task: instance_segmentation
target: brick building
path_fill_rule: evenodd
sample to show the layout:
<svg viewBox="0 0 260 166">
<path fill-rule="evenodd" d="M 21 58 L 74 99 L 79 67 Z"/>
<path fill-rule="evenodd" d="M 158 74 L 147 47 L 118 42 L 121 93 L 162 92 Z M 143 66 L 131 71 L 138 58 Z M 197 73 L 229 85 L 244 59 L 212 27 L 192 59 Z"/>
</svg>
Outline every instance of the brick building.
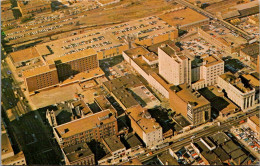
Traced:
<svg viewBox="0 0 260 166">
<path fill-rule="evenodd" d="M 199 125 L 208 121 L 211 119 L 211 106 L 209 101 L 205 98 L 198 92 L 194 90 L 192 90 L 186 85 L 188 84 L 181 84 L 183 85 L 176 86 L 172 86 L 170 89 L 170 100 L 169 98 L 171 108 L 178 113 L 180 113 L 192 123 L 192 125 Z"/>
<path fill-rule="evenodd" d="M 79 144 L 63 148 L 62 151 L 65 160 L 65 164 L 68 165 L 95 165 L 95 157 L 93 153 L 90 149 L 86 143 L 81 143 Z"/>
<path fill-rule="evenodd" d="M 116 135 L 118 132 L 118 127 L 116 118 L 113 115 L 110 111 L 111 110 L 106 110 L 88 116 L 83 118 L 79 119 L 54 127 L 54 134 L 57 141 L 61 147 L 65 147 L 77 144 L 84 142 L 88 142 L 94 139 L 94 140 L 101 141 L 102 138 L 109 136 Z"/>
<path fill-rule="evenodd" d="M 56 67 L 53 65 L 45 65 L 47 66 L 43 66 L 29 70 L 23 72 L 23 76 L 25 81 L 26 88 L 27 88 L 29 92 L 33 92 L 38 90 L 47 88 L 55 86 L 59 83 L 58 75 Z"/>
</svg>

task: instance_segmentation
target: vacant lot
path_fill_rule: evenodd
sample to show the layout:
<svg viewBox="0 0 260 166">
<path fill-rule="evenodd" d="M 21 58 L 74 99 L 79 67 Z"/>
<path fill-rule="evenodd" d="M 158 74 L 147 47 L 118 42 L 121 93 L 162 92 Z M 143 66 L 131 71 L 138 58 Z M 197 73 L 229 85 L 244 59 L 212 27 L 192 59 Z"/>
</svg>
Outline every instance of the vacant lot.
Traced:
<svg viewBox="0 0 260 166">
<path fill-rule="evenodd" d="M 99 25 L 107 23 L 118 22 L 123 22 L 140 18 L 158 14 L 165 10 L 168 10 L 174 7 L 177 7 L 171 2 L 167 2 L 163 0 L 122 0 L 121 2 L 114 4 L 103 7 L 105 8 L 100 8 L 96 10 L 89 11 L 86 13 L 88 18 L 81 21 L 84 25 L 95 25 L 95 24 Z"/>
<path fill-rule="evenodd" d="M 34 111 L 34 109 L 36 109 L 44 107 L 57 103 L 64 101 L 70 100 L 74 98 L 75 98 L 75 93 L 81 93 L 82 91 L 81 87 L 77 84 L 72 84 L 74 85 L 70 85 L 62 87 L 56 87 L 56 88 L 44 91 L 41 92 L 30 97 L 30 103 Z"/>
</svg>

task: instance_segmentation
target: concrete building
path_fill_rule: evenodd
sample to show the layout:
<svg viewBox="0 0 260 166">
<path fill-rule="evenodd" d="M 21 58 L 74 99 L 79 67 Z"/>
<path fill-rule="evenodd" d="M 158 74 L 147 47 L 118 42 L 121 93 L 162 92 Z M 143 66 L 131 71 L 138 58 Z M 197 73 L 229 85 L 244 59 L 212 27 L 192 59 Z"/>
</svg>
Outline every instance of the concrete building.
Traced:
<svg viewBox="0 0 260 166">
<path fill-rule="evenodd" d="M 218 75 L 217 82 L 218 86 L 223 89 L 226 93 L 228 98 L 229 98 L 235 103 L 243 110 L 251 107 L 254 106 L 255 102 L 255 90 L 250 84 L 246 84 L 242 81 L 240 77 L 237 77 L 230 72 L 228 72 L 219 76 Z"/>
<path fill-rule="evenodd" d="M 104 159 L 106 160 L 110 160 L 111 164 L 113 164 L 118 163 L 114 161 L 117 159 L 122 159 L 123 161 L 126 155 L 126 148 L 117 136 L 110 136 L 112 137 L 103 138 L 102 141 L 104 144 L 106 148 L 107 148 L 111 155 L 108 159 Z M 101 160 L 100 159 L 99 164 L 102 163 L 103 160 Z"/>
<path fill-rule="evenodd" d="M 56 108 L 51 110 L 47 110 L 46 113 L 46 118 L 48 121 L 51 127 L 55 127 L 71 121 L 85 117 L 94 113 L 92 111 L 89 107 L 83 100 L 78 100 L 80 101 L 69 102 L 63 103 L 65 104 L 61 103 L 56 104 Z"/>
<path fill-rule="evenodd" d="M 25 157 L 23 152 L 21 150 L 20 152 L 15 154 L 13 150 L 12 146 L 7 133 L 6 132 L 2 132 L 1 135 L 1 164 L 4 165 L 26 165 L 26 162 Z"/>
<path fill-rule="evenodd" d="M 169 100 L 171 108 L 178 113 L 181 113 L 192 125 L 196 126 L 206 122 L 210 120 L 211 118 L 211 106 L 209 101 L 205 98 L 198 92 L 194 90 L 193 90 L 186 84 L 181 84 L 183 85 L 176 86 L 172 86 L 170 89 L 170 98 Z"/>
<path fill-rule="evenodd" d="M 127 114 L 129 117 L 131 121 L 131 126 L 138 136 L 142 139 L 146 146 L 150 148 L 159 144 L 162 143 L 163 137 L 162 127 L 153 119 L 148 111 L 140 106 L 134 106 L 136 107 L 132 107 L 126 110 Z"/>
<path fill-rule="evenodd" d="M 190 63 L 192 64 L 191 71 L 192 75 L 191 73 L 192 88 L 196 90 L 209 86 L 216 84 L 218 74 L 219 75 L 224 74 L 224 61 L 217 57 L 218 56 L 211 55 L 207 55 L 199 58 L 195 57 L 195 59 Z"/>
<path fill-rule="evenodd" d="M 248 64 L 255 69 L 257 69 L 257 62 L 258 64 L 260 54 L 259 53 L 259 48 L 260 50 L 259 44 L 260 43 L 256 42 L 255 43 L 248 45 L 242 49 L 240 51 L 240 56 L 245 58 L 246 59 Z M 257 70 L 258 72 L 260 71 L 258 70 Z"/>
<path fill-rule="evenodd" d="M 180 52 L 180 50 L 178 50 L 178 47 L 171 45 L 162 45 L 162 46 L 158 48 L 159 68 L 159 74 L 169 83 L 175 85 L 186 83 L 190 84 L 190 64 L 189 59 Z"/>
<path fill-rule="evenodd" d="M 89 79 L 85 77 L 91 77 L 91 78 L 103 75 L 103 73 L 98 70 L 99 63 L 98 63 L 96 51 L 92 49 L 88 49 L 83 51 L 72 54 L 67 55 L 50 60 L 43 66 L 37 67 L 33 69 L 24 71 L 23 73 L 23 77 L 25 81 L 25 84 L 29 92 L 32 93 L 36 91 L 41 90 L 55 86 L 57 86 L 62 80 L 66 84 Z M 87 73 L 79 78 L 78 74 L 83 73 L 83 72 Z M 15 58 L 17 54 L 11 56 L 11 60 Z M 76 80 L 72 80 L 74 76 L 78 76 Z M 71 78 L 71 81 L 64 81 L 69 78 Z M 30 53 L 33 55 L 35 54 Z"/>
<path fill-rule="evenodd" d="M 169 40 L 166 41 L 158 44 L 152 45 L 151 51 L 150 51 L 143 47 L 142 46 L 123 51 L 122 55 L 127 62 L 157 91 L 167 98 L 169 98 L 169 94 L 168 89 L 170 87 L 166 81 L 158 74 L 158 56 L 153 52 L 158 52 L 158 46 L 159 46 L 163 43 L 173 44 L 173 42 Z"/>
<path fill-rule="evenodd" d="M 88 142 L 94 139 L 95 140 L 101 141 L 102 138 L 109 136 L 116 135 L 118 132 L 117 120 L 109 110 L 105 110 L 76 120 L 54 127 L 54 135 L 57 141 L 61 147 L 65 147 L 81 143 L 82 142 Z"/>
<path fill-rule="evenodd" d="M 87 49 L 89 50 L 84 50 L 79 52 L 63 56 L 48 61 L 49 64 L 55 64 L 55 66 L 56 66 L 60 82 L 68 78 L 73 75 L 74 75 L 78 73 L 92 70 L 96 68 L 98 68 L 99 64 L 97 58 L 97 54 L 95 50 L 93 49 Z"/>
<path fill-rule="evenodd" d="M 252 130 L 257 133 L 259 139 L 260 137 L 260 125 L 259 121 L 260 121 L 258 116 L 254 115 L 256 116 L 248 117 L 247 119 L 247 123 L 251 130 Z"/>
<path fill-rule="evenodd" d="M 93 153 L 90 149 L 86 143 L 81 143 L 79 144 L 63 148 L 62 151 L 65 160 L 65 164 L 68 165 L 95 165 L 95 157 Z"/>
<path fill-rule="evenodd" d="M 23 72 L 23 76 L 25 83 L 25 85 L 29 93 L 44 89 L 56 86 L 59 82 L 57 70 L 55 66 L 53 65 L 45 65 L 47 66 L 43 66 L 29 70 Z"/>
</svg>

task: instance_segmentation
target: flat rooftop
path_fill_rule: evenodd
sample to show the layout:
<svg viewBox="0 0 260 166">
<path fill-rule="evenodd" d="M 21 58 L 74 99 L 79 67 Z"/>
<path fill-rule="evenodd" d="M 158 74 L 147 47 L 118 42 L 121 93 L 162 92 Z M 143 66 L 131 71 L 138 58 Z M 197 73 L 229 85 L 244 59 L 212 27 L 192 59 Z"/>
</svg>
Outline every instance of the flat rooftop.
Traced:
<svg viewBox="0 0 260 166">
<path fill-rule="evenodd" d="M 5 158 L 7 159 L 2 159 L 2 164 L 5 165 L 10 165 L 11 162 L 12 164 L 17 161 L 24 159 L 25 161 L 25 157 L 23 152 L 22 151 L 18 153 L 11 157 Z"/>
<path fill-rule="evenodd" d="M 160 47 L 162 45 L 174 45 L 175 42 L 170 40 L 166 40 L 166 41 L 155 44 L 152 45 L 147 48 L 149 51 L 153 52 L 158 55 L 158 47 Z"/>
<path fill-rule="evenodd" d="M 219 76 L 220 77 L 227 82 L 231 84 L 236 88 L 243 93 L 246 93 L 254 90 L 252 86 L 249 84 L 250 85 L 245 85 L 241 80 L 241 78 L 237 77 L 233 74 L 230 72 L 226 72 L 228 73 L 225 73 Z"/>
<path fill-rule="evenodd" d="M 186 84 L 182 84 L 178 86 L 180 88 L 175 92 L 177 96 L 178 96 L 187 103 L 189 103 L 195 107 L 192 108 L 198 108 L 205 105 L 209 104 L 211 103 L 198 92 L 196 91 L 193 92 L 185 86 L 187 86 Z M 173 88 L 177 86 L 175 86 L 170 88 L 171 90 L 175 90 Z"/>
<path fill-rule="evenodd" d="M 114 135 L 115 136 L 108 137 L 103 139 L 106 144 L 111 151 L 114 152 L 121 149 L 125 148 L 125 147 L 118 137 Z"/>
<path fill-rule="evenodd" d="M 65 63 L 79 59 L 87 57 L 88 56 L 95 55 L 98 53 L 93 49 L 89 49 L 81 51 L 78 52 L 63 56 L 58 57 L 53 59 L 49 61 L 48 62 L 48 63 L 53 64 L 53 62 L 59 61 L 63 63 Z"/>
<path fill-rule="evenodd" d="M 105 74 L 101 68 L 99 67 L 97 68 L 96 68 L 87 72 L 81 72 L 73 76 L 73 78 L 69 78 L 63 81 L 62 84 L 66 84 L 75 82 L 76 81 L 83 81 L 92 79 L 96 77 L 99 77 L 105 75 Z"/>
<path fill-rule="evenodd" d="M 92 110 L 91 110 L 87 104 L 82 100 L 78 100 L 80 101 L 73 102 L 72 104 L 75 109 L 78 108 L 83 112 L 84 116 L 91 114 L 93 114 Z"/>
<path fill-rule="evenodd" d="M 202 59 L 206 62 L 205 66 L 207 67 L 218 64 L 219 63 L 224 63 L 224 61 L 217 57 L 213 55 L 209 56 L 208 56 L 205 58 Z"/>
<path fill-rule="evenodd" d="M 33 69 L 27 70 L 23 72 L 23 77 L 26 78 L 34 76 L 45 73 L 53 71 L 57 70 L 56 69 L 56 67 L 52 68 L 49 67 L 49 65 L 45 65 L 43 66 L 37 67 Z"/>
<path fill-rule="evenodd" d="M 260 48 L 259 43 L 255 43 L 248 45 L 242 49 L 241 50 L 241 51 L 255 59 L 257 58 L 258 55 L 259 57 L 259 50 Z"/>
<path fill-rule="evenodd" d="M 209 19 L 208 18 L 193 10 L 189 8 L 185 8 L 178 10 L 167 13 L 159 16 L 159 17 L 170 25 L 175 26 L 179 25 L 180 27 L 196 23 L 201 21 L 205 21 Z"/>
<path fill-rule="evenodd" d="M 27 61 L 31 59 L 33 59 L 41 56 L 39 54 L 35 47 L 30 47 L 32 48 L 26 48 L 28 49 L 21 50 L 14 52 L 10 53 L 10 56 L 13 62 L 16 63 Z"/>
<path fill-rule="evenodd" d="M 158 155 L 158 159 L 164 164 L 162 165 L 179 165 L 179 164 L 175 158 L 167 151 L 165 152 L 161 153 L 163 154 Z"/>
<path fill-rule="evenodd" d="M 60 137 L 64 138 L 69 137 L 76 134 L 81 133 L 94 128 L 102 123 L 105 124 L 111 123 L 116 121 L 116 118 L 113 116 L 111 116 L 111 112 L 109 110 L 105 110 L 88 116 L 74 121 L 58 126 L 54 128 L 60 136 Z"/>
<path fill-rule="evenodd" d="M 156 121 L 153 117 L 152 119 L 151 116 L 149 112 L 144 108 L 143 109 L 140 105 L 138 106 L 132 107 L 126 110 L 126 111 L 130 117 L 131 116 L 134 120 L 145 133 L 149 133 L 157 130 L 161 128 L 161 126 Z"/>
<path fill-rule="evenodd" d="M 103 83 L 103 84 L 106 88 L 109 91 L 127 108 L 132 107 L 130 106 L 138 105 L 138 103 L 134 98 L 126 89 L 131 89 L 129 88 L 137 87 L 143 85 L 143 84 L 135 75 L 129 74 L 130 75 L 120 77 Z"/>
<path fill-rule="evenodd" d="M 89 156 L 92 155 L 94 155 L 92 151 L 90 149 L 86 143 L 81 143 L 79 144 L 67 147 L 66 146 L 63 150 L 65 154 L 69 161 L 69 162 L 73 162 Z"/>
<path fill-rule="evenodd" d="M 2 133 L 1 136 L 1 154 L 2 156 L 7 154 L 9 153 L 13 153 L 13 151 L 10 140 L 9 139 L 7 133 Z"/>
<path fill-rule="evenodd" d="M 250 84 L 255 87 L 259 87 L 259 79 L 258 79 L 251 74 L 243 74 L 242 77 L 243 77 L 249 81 L 249 85 Z"/>
<path fill-rule="evenodd" d="M 140 19 L 131 21 L 114 26 L 110 26 L 106 28 L 90 30 L 84 33 L 53 41 L 37 45 L 37 49 L 43 53 L 39 55 L 49 54 L 50 50 L 54 53 L 45 57 L 47 59 L 53 59 L 62 55 L 70 54 L 74 52 L 91 48 L 95 49 L 98 52 L 102 51 L 107 50 L 121 46 L 126 46 L 124 39 L 126 36 L 130 35 L 138 36 L 138 40 L 144 40 L 142 39 L 152 38 L 159 35 L 163 35 L 167 32 L 178 30 L 174 27 L 169 27 L 165 21 L 161 20 L 157 16 L 147 17 Z"/>
<path fill-rule="evenodd" d="M 123 165 L 143 165 L 138 158 L 133 158 L 135 159 L 129 160 L 129 161 L 122 164 Z"/>
<path fill-rule="evenodd" d="M 257 117 L 256 115 L 254 116 L 249 117 L 250 120 L 254 122 L 257 126 L 260 126 L 260 122 L 259 117 Z"/>
</svg>

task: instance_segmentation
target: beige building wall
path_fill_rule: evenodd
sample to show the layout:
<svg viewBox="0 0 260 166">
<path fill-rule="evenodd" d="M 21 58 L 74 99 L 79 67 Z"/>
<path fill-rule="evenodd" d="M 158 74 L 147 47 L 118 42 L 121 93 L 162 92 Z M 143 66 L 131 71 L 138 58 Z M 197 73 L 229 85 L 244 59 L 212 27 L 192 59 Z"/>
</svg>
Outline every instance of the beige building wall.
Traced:
<svg viewBox="0 0 260 166">
<path fill-rule="evenodd" d="M 205 81 L 206 86 L 210 86 L 216 84 L 218 74 L 219 75 L 224 74 L 224 62 L 222 62 L 224 61 L 220 62 L 214 65 L 206 66 L 201 66 L 200 68 L 201 78 L 206 80 Z"/>
<path fill-rule="evenodd" d="M 159 66 L 159 73 L 168 83 L 176 85 L 182 84 L 186 82 L 188 82 L 188 71 L 189 65 L 188 58 L 182 59 L 177 56 L 174 58 L 169 55 L 160 48 L 158 48 Z"/>
<path fill-rule="evenodd" d="M 217 82 L 218 86 L 223 89 L 224 89 L 227 94 L 228 98 L 232 100 L 235 103 L 242 109 L 246 109 L 251 107 L 254 106 L 255 100 L 255 89 L 252 90 L 248 92 L 244 93 L 242 92 L 230 83 L 225 80 L 219 76 L 218 75 Z"/>
</svg>

